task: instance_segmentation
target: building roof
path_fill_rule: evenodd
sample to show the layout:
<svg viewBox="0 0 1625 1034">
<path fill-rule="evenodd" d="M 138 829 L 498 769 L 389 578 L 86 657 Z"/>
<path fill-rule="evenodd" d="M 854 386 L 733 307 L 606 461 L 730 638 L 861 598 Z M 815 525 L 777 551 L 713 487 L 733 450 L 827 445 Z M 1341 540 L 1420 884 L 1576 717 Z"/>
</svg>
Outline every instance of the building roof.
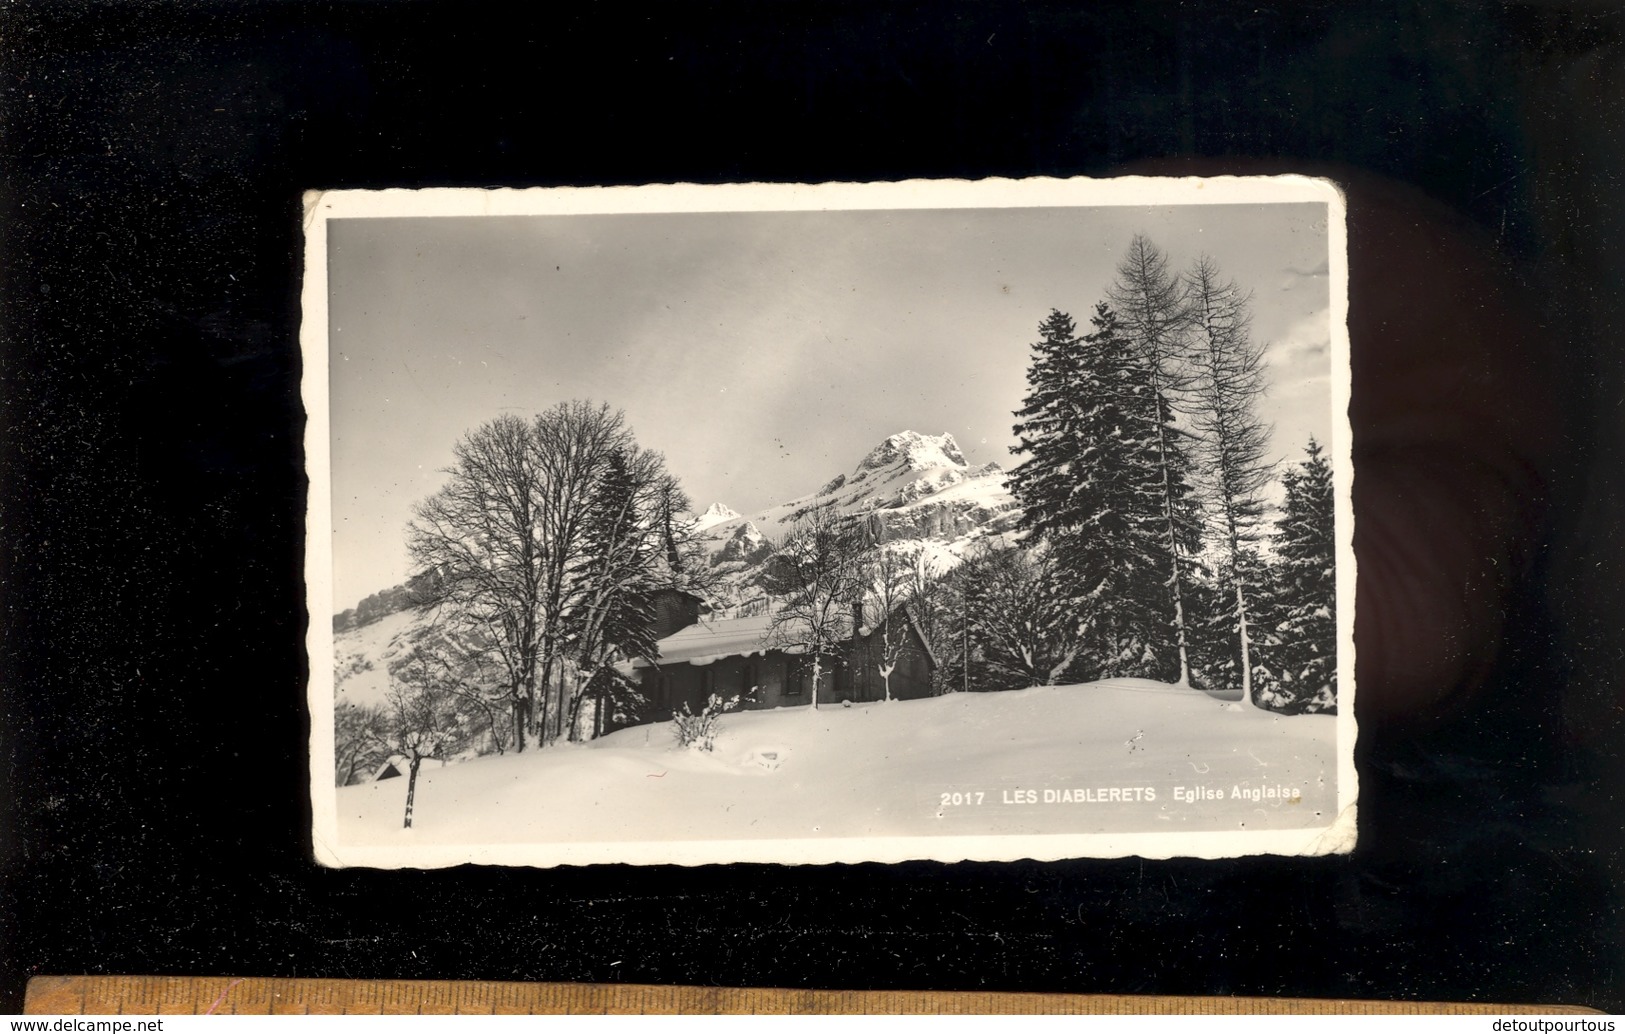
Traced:
<svg viewBox="0 0 1625 1034">
<path fill-rule="evenodd" d="M 686 663 L 698 666 L 708 665 L 724 658 L 765 654 L 769 649 L 791 654 L 805 653 L 804 647 L 774 642 L 770 634 L 775 613 L 764 613 L 747 617 L 719 618 L 702 617 L 697 623 L 688 626 L 658 641 L 659 664 Z M 843 613 L 835 616 L 835 620 L 845 622 L 840 638 L 846 638 L 850 633 L 850 616 Z M 635 668 L 652 667 L 650 662 L 639 658 L 632 663 Z"/>
<path fill-rule="evenodd" d="M 743 617 L 716 618 L 702 616 L 699 621 L 659 640 L 657 663 L 639 657 L 630 662 L 628 669 L 640 669 L 662 664 L 686 663 L 697 666 L 706 666 L 724 658 L 763 655 L 772 649 L 789 655 L 806 653 L 805 646 L 774 641 L 771 631 L 776 614 L 769 612 Z M 908 607 L 903 604 L 898 609 L 923 646 L 929 663 L 937 667 L 938 661 Z M 845 639 L 851 636 L 851 615 L 845 611 L 832 614 L 832 621 L 839 624 L 838 638 Z M 860 635 L 873 635 L 874 627 L 867 624 L 858 630 Z"/>
</svg>

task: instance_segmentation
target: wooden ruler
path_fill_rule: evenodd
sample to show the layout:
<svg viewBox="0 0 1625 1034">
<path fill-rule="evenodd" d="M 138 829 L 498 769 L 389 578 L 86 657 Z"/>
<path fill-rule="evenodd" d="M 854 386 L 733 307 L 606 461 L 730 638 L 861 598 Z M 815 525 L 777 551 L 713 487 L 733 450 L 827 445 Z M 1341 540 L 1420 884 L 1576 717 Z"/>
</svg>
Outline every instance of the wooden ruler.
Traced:
<svg viewBox="0 0 1625 1034">
<path fill-rule="evenodd" d="M 821 991 L 601 984 L 197 977 L 63 976 L 31 978 L 26 991 L 26 1014 L 522 1014 L 702 1014 L 1187 1014 L 1210 1015 L 1294 1014 L 1450 1014 L 1591 1013 L 1588 1008 L 1312 999 L 1043 994 L 984 992 Z"/>
</svg>

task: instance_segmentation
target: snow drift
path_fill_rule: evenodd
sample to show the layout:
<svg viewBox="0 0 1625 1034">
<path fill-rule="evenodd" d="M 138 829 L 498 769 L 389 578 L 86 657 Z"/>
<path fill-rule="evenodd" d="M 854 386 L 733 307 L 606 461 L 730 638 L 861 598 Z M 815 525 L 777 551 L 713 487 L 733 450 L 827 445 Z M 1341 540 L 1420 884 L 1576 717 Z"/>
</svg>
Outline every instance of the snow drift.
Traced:
<svg viewBox="0 0 1625 1034">
<path fill-rule="evenodd" d="M 415 829 L 400 829 L 405 779 L 337 789 L 335 861 L 368 864 L 380 847 L 414 865 L 468 860 L 536 860 L 502 853 L 500 845 L 555 845 L 546 862 L 652 860 L 629 845 L 668 844 L 660 860 L 720 860 L 704 851 L 691 857 L 676 845 L 779 840 L 807 844 L 811 861 L 874 856 L 874 837 L 891 844 L 894 857 L 941 857 L 930 838 L 1037 837 L 1175 833 L 1162 849 L 1133 846 L 1103 853 L 1207 853 L 1190 834 L 1264 830 L 1295 831 L 1291 849 L 1314 850 L 1315 833 L 1336 818 L 1336 721 L 1326 716 L 1286 717 L 1227 704 L 1200 692 L 1143 680 L 1123 679 L 1086 684 L 822 709 L 792 709 L 731 714 L 710 754 L 675 747 L 670 724 L 633 727 L 592 742 L 422 769 L 417 790 Z M 1056 858 L 1079 851 L 1033 843 L 1021 853 Z M 982 857 L 1013 857 L 989 842 Z M 954 857 L 980 856 L 956 846 Z M 731 856 L 759 856 L 746 846 Z"/>
</svg>

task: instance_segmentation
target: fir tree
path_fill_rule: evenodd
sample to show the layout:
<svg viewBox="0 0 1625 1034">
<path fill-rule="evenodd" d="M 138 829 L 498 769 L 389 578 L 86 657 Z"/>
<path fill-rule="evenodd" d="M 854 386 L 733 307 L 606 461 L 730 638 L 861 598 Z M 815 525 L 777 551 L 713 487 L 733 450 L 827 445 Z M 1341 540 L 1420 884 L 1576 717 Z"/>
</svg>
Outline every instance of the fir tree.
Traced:
<svg viewBox="0 0 1625 1034">
<path fill-rule="evenodd" d="M 1091 319 L 1092 332 L 1078 340 L 1064 314 L 1053 313 L 1042 327 L 1029 376 L 1030 391 L 1015 429 L 1019 443 L 1012 451 L 1029 457 L 1011 473 L 1011 486 L 1023 509 L 1023 526 L 1047 544 L 1059 586 L 1076 613 L 1091 651 L 1085 664 L 1094 674 L 1169 677 L 1178 671 L 1163 654 L 1165 645 L 1179 642 L 1171 620 L 1166 576 L 1174 560 L 1168 548 L 1162 433 L 1172 416 L 1171 407 L 1158 405 L 1150 369 L 1107 305 L 1099 304 Z M 1180 548 L 1191 548 L 1197 534 L 1183 493 L 1176 506 Z M 1173 478 L 1184 494 L 1183 467 Z"/>
<path fill-rule="evenodd" d="M 1204 459 L 1203 488 L 1209 504 L 1207 510 L 1217 547 L 1219 588 L 1228 599 L 1230 633 L 1235 659 L 1224 666 L 1239 672 L 1244 704 L 1254 705 L 1251 606 L 1259 580 L 1253 546 L 1262 536 L 1264 501 L 1260 492 L 1271 480 L 1274 465 L 1265 458 L 1270 429 L 1257 417 L 1256 404 L 1266 391 L 1263 350 L 1250 336 L 1249 298 L 1231 281 L 1221 280 L 1215 264 L 1203 255 L 1184 277 L 1194 339 L 1193 428 L 1201 438 L 1201 453 Z"/>
<path fill-rule="evenodd" d="M 602 674 L 619 657 L 655 657 L 652 574 L 664 563 L 665 531 L 659 509 L 667 480 L 658 455 L 632 447 L 613 450 L 604 460 L 584 516 L 582 535 L 582 560 L 576 572 L 575 601 L 569 621 L 579 683 L 570 708 L 571 739 L 579 739 L 580 708 L 589 694 L 593 702 L 593 731 L 598 732 L 612 682 Z"/>
<path fill-rule="evenodd" d="M 1019 442 L 1010 452 L 1029 457 L 1009 473 L 1008 485 L 1023 509 L 1022 526 L 1039 535 L 1072 531 L 1086 522 L 1091 509 L 1087 487 L 1081 483 L 1088 472 L 1082 465 L 1083 453 L 1087 447 L 1081 422 L 1088 400 L 1083 397 L 1085 376 L 1084 343 L 1077 340 L 1075 324 L 1069 315 L 1053 309 L 1039 327 L 1039 340 L 1032 345 L 1032 356 L 1027 375 L 1029 390 L 1013 430 Z"/>
<path fill-rule="evenodd" d="M 1319 444 L 1311 438 L 1304 462 L 1284 475 L 1285 498 L 1274 547 L 1277 559 L 1275 600 L 1280 686 L 1270 703 L 1284 711 L 1328 711 L 1336 709 L 1336 641 L 1335 510 L 1332 471 Z"/>
</svg>

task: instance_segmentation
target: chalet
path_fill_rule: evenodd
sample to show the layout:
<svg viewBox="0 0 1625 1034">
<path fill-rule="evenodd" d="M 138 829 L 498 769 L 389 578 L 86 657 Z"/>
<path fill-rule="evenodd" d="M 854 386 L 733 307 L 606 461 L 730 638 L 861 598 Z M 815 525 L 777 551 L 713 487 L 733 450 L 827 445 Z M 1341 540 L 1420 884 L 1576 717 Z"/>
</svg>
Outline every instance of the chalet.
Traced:
<svg viewBox="0 0 1625 1034">
<path fill-rule="evenodd" d="M 667 588 L 656 591 L 653 597 L 654 634 L 657 640 L 662 639 L 679 630 L 694 624 L 707 607 L 699 597 L 679 589 Z"/>
<path fill-rule="evenodd" d="M 686 704 L 692 712 L 701 710 L 711 695 L 740 698 L 740 709 L 760 709 L 810 704 L 812 688 L 812 659 L 801 646 L 777 645 L 784 637 L 773 634 L 774 613 L 725 618 L 699 615 L 696 609 L 693 622 L 660 639 L 658 661 L 637 660 L 631 665 L 651 706 L 650 720 L 664 721 Z M 858 607 L 845 619 L 840 643 L 822 659 L 818 704 L 884 700 L 887 690 L 878 668 L 884 640 L 903 644 L 889 682 L 892 699 L 912 699 L 929 695 L 936 662 L 907 609 L 900 607 L 889 616 L 884 626 L 866 627 Z"/>
</svg>

